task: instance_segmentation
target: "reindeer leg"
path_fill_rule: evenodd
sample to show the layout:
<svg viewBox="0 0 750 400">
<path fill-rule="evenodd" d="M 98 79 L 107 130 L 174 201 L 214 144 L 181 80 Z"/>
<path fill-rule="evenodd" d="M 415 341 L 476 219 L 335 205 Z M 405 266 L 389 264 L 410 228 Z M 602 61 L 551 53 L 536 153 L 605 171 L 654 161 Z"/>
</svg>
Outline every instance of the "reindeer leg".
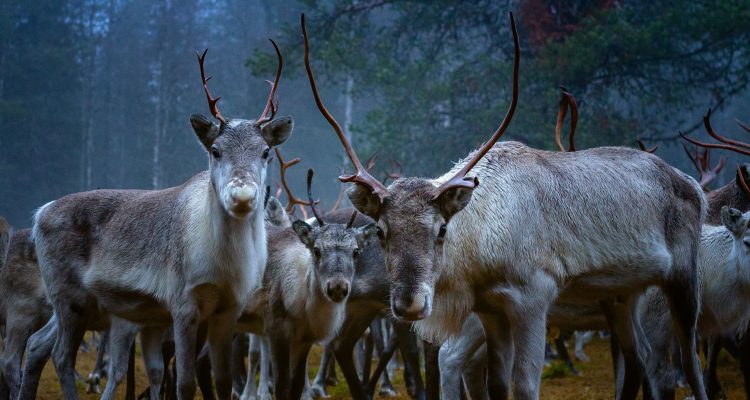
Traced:
<svg viewBox="0 0 750 400">
<path fill-rule="evenodd" d="M 78 398 L 75 374 L 75 364 L 79 347 L 85 333 L 87 324 L 86 309 L 86 301 L 81 299 L 72 299 L 72 303 L 76 306 L 55 304 L 55 312 L 58 316 L 59 320 L 59 328 L 54 346 L 52 350 L 52 360 L 56 370 L 61 386 L 63 395 L 66 400 L 73 400 Z"/>
<path fill-rule="evenodd" d="M 741 340 L 739 344 L 739 354 L 741 370 L 743 374 L 746 398 L 750 399 L 750 323 L 749 323 L 744 336 Z"/>
<path fill-rule="evenodd" d="M 486 343 L 483 343 L 477 350 L 466 365 L 463 377 L 469 397 L 473 400 L 489 400 L 487 388 L 487 350 Z"/>
<path fill-rule="evenodd" d="M 271 367 L 272 361 L 271 357 L 270 342 L 268 338 L 263 336 L 258 336 L 261 347 L 260 370 L 258 393 L 258 400 L 272 400 L 272 389 L 273 379 L 271 375 Z"/>
<path fill-rule="evenodd" d="M 232 393 L 231 357 L 232 351 L 232 341 L 237 319 L 240 312 L 240 308 L 234 307 L 210 318 L 208 326 L 208 343 L 210 352 L 211 365 L 213 369 L 218 398 L 222 400 L 230 400 Z"/>
<path fill-rule="evenodd" d="M 257 395 L 256 377 L 261 360 L 261 338 L 254 334 L 247 334 L 246 336 L 248 340 L 248 360 L 247 375 L 242 393 L 239 400 L 249 400 L 256 397 Z"/>
<path fill-rule="evenodd" d="M 208 345 L 204 344 L 201 349 L 196 360 L 196 379 L 198 383 L 198 388 L 201 393 L 204 400 L 213 400 L 215 399 L 212 375 L 212 369 Z"/>
<path fill-rule="evenodd" d="M 164 369 L 165 371 L 164 358 L 162 352 L 162 345 L 164 334 L 164 328 L 143 327 L 141 331 L 141 344 L 144 362 L 149 382 L 149 395 L 151 400 L 160 399 L 161 388 L 164 377 Z"/>
<path fill-rule="evenodd" d="M 393 323 L 394 335 L 396 336 L 399 348 L 404 361 L 404 371 L 410 371 L 414 382 L 414 390 L 413 397 L 419 400 L 425 400 L 426 393 L 420 370 L 420 351 L 416 336 L 411 330 L 411 326 L 401 323 Z"/>
<path fill-rule="evenodd" d="M 718 354 L 721 349 L 720 343 L 718 337 L 711 336 L 707 338 L 706 351 L 706 367 L 704 373 L 704 380 L 706 387 L 707 395 L 710 400 L 725 398 L 724 392 L 718 379 L 717 372 L 717 368 Z"/>
<path fill-rule="evenodd" d="M 625 302 L 601 301 L 602 308 L 624 358 L 624 378 L 621 391 L 617 395 L 618 400 L 635 400 L 644 378 L 644 366 L 650 351 L 647 341 L 640 326 L 640 321 L 637 314 L 637 305 L 639 294 L 630 296 Z"/>
<path fill-rule="evenodd" d="M 362 334 L 366 329 L 368 323 L 366 318 L 349 320 L 339 336 L 336 340 L 334 347 L 334 354 L 340 366 L 348 386 L 352 399 L 357 400 L 367 400 L 367 396 L 362 382 L 358 373 L 354 356 L 355 348 Z"/>
<path fill-rule="evenodd" d="M 87 378 L 87 384 L 86 393 L 101 393 L 99 386 L 102 378 L 107 376 L 107 372 L 108 366 L 104 358 L 107 351 L 107 344 L 109 341 L 109 330 L 105 330 L 99 335 L 99 339 L 97 345 L 97 356 L 96 363 L 94 368 Z"/>
<path fill-rule="evenodd" d="M 175 347 L 175 365 L 180 367 L 176 369 L 176 382 L 177 398 L 181 400 L 194 399 L 196 390 L 195 375 L 196 371 L 195 367 L 198 330 L 198 310 L 196 305 L 189 300 L 182 303 L 178 309 L 173 312 L 173 323 Z"/>
<path fill-rule="evenodd" d="M 480 320 L 476 315 L 471 315 L 466 320 L 458 337 L 450 339 L 441 346 L 439 353 L 440 370 L 442 375 L 441 384 L 443 397 L 456 399 L 460 397 L 462 386 L 461 378 L 466 365 L 475 353 L 485 342 L 485 338 L 484 329 Z"/>
<path fill-rule="evenodd" d="M 512 368 L 515 348 L 507 316 L 503 313 L 495 314 L 476 313 L 480 319 L 484 330 L 487 348 L 487 370 L 488 391 L 490 398 L 497 399 L 508 399 L 510 395 L 511 381 L 513 373 Z"/>
<path fill-rule="evenodd" d="M 706 392 L 700 369 L 700 361 L 696 352 L 697 322 L 700 307 L 698 294 L 698 281 L 695 263 L 694 249 L 686 249 L 682 251 L 673 251 L 673 266 L 679 266 L 681 260 L 694 267 L 690 269 L 684 268 L 680 270 L 690 270 L 694 272 L 688 276 L 688 274 L 675 273 L 671 280 L 665 284 L 662 288 L 668 299 L 672 318 L 681 352 L 682 366 L 696 400 L 707 400 Z M 683 260 L 686 256 L 691 256 L 693 260 Z"/>
<path fill-rule="evenodd" d="M 328 398 L 329 396 L 326 389 L 326 376 L 329 371 L 329 364 L 333 363 L 332 350 L 330 343 L 326 343 L 324 347 L 322 357 L 319 368 L 311 388 L 312 395 L 317 398 Z"/>
<path fill-rule="evenodd" d="M 20 400 L 30 399 L 35 399 L 39 382 L 44 366 L 49 359 L 57 337 L 58 325 L 57 316 L 53 314 L 45 326 L 38 331 L 31 335 L 27 343 L 26 352 L 26 360 L 22 376 L 21 386 L 18 398 Z"/>
<path fill-rule="evenodd" d="M 244 354 L 248 354 L 248 345 L 247 334 L 243 333 L 235 333 L 232 342 L 232 353 L 231 370 L 233 386 L 232 393 L 233 391 L 232 398 L 239 397 L 245 385 L 245 379 L 248 374 L 248 372 L 245 367 Z"/>
<path fill-rule="evenodd" d="M 22 360 L 28 340 L 33 331 L 36 317 L 32 316 L 27 316 L 20 312 L 14 312 L 6 322 L 6 329 L 5 336 L 3 340 L 2 354 L 0 356 L 0 386 L 7 390 L 6 395 L 9 399 L 15 399 L 18 395 L 22 379 L 21 370 Z"/>
<path fill-rule="evenodd" d="M 128 371 L 129 358 L 131 349 L 134 345 L 135 338 L 139 330 L 138 326 L 126 320 L 112 315 L 110 318 L 109 349 L 108 378 L 101 400 L 107 400 L 114 399 L 116 392 L 118 386 L 125 377 Z"/>
</svg>

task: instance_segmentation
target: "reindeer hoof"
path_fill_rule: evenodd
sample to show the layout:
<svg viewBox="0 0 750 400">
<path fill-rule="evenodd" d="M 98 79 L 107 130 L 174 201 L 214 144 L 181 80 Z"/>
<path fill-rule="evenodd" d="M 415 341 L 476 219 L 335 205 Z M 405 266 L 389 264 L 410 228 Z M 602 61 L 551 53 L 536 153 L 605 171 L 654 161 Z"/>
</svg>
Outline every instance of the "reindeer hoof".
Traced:
<svg viewBox="0 0 750 400">
<path fill-rule="evenodd" d="M 393 387 L 389 386 L 382 386 L 379 391 L 379 395 L 383 397 L 396 397 L 397 393 Z"/>
<path fill-rule="evenodd" d="M 327 392 L 325 386 L 318 383 L 316 383 L 311 386 L 310 390 L 313 398 L 328 398 L 330 397 Z"/>
</svg>

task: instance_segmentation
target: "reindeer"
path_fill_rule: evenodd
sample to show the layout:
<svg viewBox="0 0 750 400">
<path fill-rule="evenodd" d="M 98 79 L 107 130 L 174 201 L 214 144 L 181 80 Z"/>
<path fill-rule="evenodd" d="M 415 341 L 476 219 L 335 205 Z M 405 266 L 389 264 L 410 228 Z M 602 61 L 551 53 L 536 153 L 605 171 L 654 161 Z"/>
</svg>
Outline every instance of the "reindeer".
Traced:
<svg viewBox="0 0 750 400">
<path fill-rule="evenodd" d="M 347 224 L 326 224 L 320 217 L 312 202 L 311 183 L 313 174 L 311 169 L 308 173 L 308 196 L 318 226 L 312 226 L 303 221 L 294 221 L 290 230 L 268 226 L 269 250 L 268 265 L 263 280 L 265 303 L 263 314 L 264 330 L 269 339 L 273 368 L 275 396 L 279 399 L 300 398 L 305 382 L 307 353 L 314 343 L 334 336 L 343 322 L 346 300 L 350 293 L 354 276 L 354 260 L 375 234 L 374 224 L 354 229 L 352 225 L 357 214 L 353 213 Z"/>
<path fill-rule="evenodd" d="M 173 324 L 178 368 L 177 387 L 179 399 L 193 398 L 195 392 L 194 369 L 198 325 L 205 322 L 219 398 L 227 398 L 231 395 L 230 352 L 235 322 L 248 296 L 260 283 L 266 259 L 266 245 L 261 192 L 271 148 L 287 140 L 294 127 L 290 117 L 275 118 L 274 98 L 283 65 L 281 54 L 273 42 L 280 63 L 264 110 L 257 120 L 227 119 L 222 115 L 208 89 L 204 66 L 206 52 L 198 56 L 202 82 L 212 115 L 221 123 L 216 125 L 201 115 L 192 115 L 190 121 L 197 137 L 209 155 L 209 169 L 196 175 L 181 186 L 155 191 L 129 190 L 100 190 L 69 195 L 44 205 L 35 214 L 32 234 L 37 249 L 41 274 L 56 316 L 52 330 L 57 330 L 52 355 L 65 399 L 77 398 L 74 375 L 76 350 L 87 327 L 105 312 L 144 326 L 162 326 L 170 320 Z M 35 387 L 22 388 L 22 398 L 34 398 Z M 26 371 L 35 375 L 41 371 Z"/>
<path fill-rule="evenodd" d="M 310 67 L 309 50 L 303 15 L 302 28 L 305 41 L 305 66 L 317 106 L 336 132 L 357 172 L 339 179 L 352 184 L 347 193 L 356 209 L 378 221 L 378 234 L 384 246 L 391 285 L 390 300 L 393 314 L 401 319 L 413 321 L 418 332 L 426 338 L 442 339 L 458 333 L 470 312 L 479 312 L 485 331 L 505 333 L 488 337 L 490 395 L 494 398 L 507 398 L 512 377 L 515 399 L 538 399 L 544 353 L 546 313 L 556 298 L 585 303 L 600 300 L 621 346 L 630 356 L 629 363 L 641 366 L 649 351 L 635 317 L 635 301 L 648 286 L 659 285 L 666 291 L 683 356 L 683 366 L 697 400 L 706 399 L 695 342 L 699 299 L 696 263 L 697 245 L 706 208 L 705 199 L 697 182 L 653 155 L 633 149 L 608 147 L 560 154 L 536 150 L 514 142 L 495 144 L 507 128 L 517 105 L 520 48 L 511 13 L 515 50 L 513 97 L 507 115 L 490 140 L 446 174 L 438 179 L 402 178 L 385 187 L 364 170 L 343 131 L 321 102 Z M 641 213 L 633 216 L 632 207 L 637 204 Z M 633 393 L 622 393 L 623 398 L 633 398 Z"/>
<path fill-rule="evenodd" d="M 750 299 L 750 232 L 747 227 L 750 222 L 750 212 L 743 213 L 736 209 L 723 206 L 721 210 L 723 226 L 704 225 L 698 255 L 698 266 L 700 271 L 702 308 L 698 325 L 701 336 L 708 340 L 707 371 L 715 368 L 717 348 L 713 345 L 720 336 L 728 333 L 733 334 L 744 330 L 750 320 L 750 311 L 747 306 Z M 640 317 L 648 335 L 649 340 L 655 353 L 649 360 L 648 367 L 652 394 L 657 398 L 673 398 L 675 385 L 674 376 L 669 360 L 672 332 L 668 323 L 669 311 L 662 293 L 657 289 L 649 289 L 643 299 L 643 312 Z M 718 396 L 719 388 L 708 384 L 709 399 Z"/>
<path fill-rule="evenodd" d="M 0 398 L 16 399 L 21 382 L 21 364 L 27 342 L 32 333 L 40 328 L 49 320 L 52 310 L 46 301 L 36 257 L 35 248 L 31 235 L 31 229 L 23 229 L 13 233 L 3 247 L 3 260 L 6 259 L 5 250 L 7 246 L 7 260 L 0 267 L 0 333 L 3 339 L 3 350 L 0 356 Z M 0 226 L 0 237 L 10 230 Z"/>
</svg>

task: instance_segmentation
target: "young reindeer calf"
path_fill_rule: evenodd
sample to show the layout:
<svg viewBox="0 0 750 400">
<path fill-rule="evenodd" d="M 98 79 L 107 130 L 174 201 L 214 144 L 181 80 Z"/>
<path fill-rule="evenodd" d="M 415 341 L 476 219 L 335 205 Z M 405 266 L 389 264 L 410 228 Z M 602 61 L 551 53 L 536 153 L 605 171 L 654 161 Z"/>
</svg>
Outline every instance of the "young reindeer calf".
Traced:
<svg viewBox="0 0 750 400">
<path fill-rule="evenodd" d="M 355 270 L 354 262 L 362 248 L 375 238 L 375 225 L 371 224 L 358 228 L 352 227 L 356 215 L 355 211 L 347 224 L 324 223 L 313 206 L 311 206 L 318 224 L 312 226 L 303 221 L 293 221 L 291 229 L 268 225 L 268 260 L 263 280 L 265 303 L 263 313 L 264 330 L 269 339 L 273 369 L 275 396 L 280 400 L 300 398 L 304 390 L 308 352 L 314 343 L 332 338 L 336 334 L 344 319 L 346 301 L 351 290 Z M 311 186 L 313 174 L 311 169 L 308 173 L 308 194 L 312 205 Z"/>
<path fill-rule="evenodd" d="M 209 168 L 179 186 L 162 190 L 99 190 L 73 194 L 47 204 L 36 213 L 32 236 L 35 241 L 41 274 L 55 314 L 50 327 L 57 330 L 52 355 L 65 399 L 77 399 L 74 365 L 79 344 L 90 322 L 103 311 L 143 326 L 164 326 L 173 323 L 176 353 L 178 399 L 193 399 L 195 391 L 195 366 L 198 325 L 207 321 L 207 337 L 219 398 L 228 399 L 231 394 L 230 354 L 232 336 L 237 318 L 249 295 L 260 285 L 266 260 L 266 244 L 262 192 L 270 149 L 287 141 L 294 124 L 290 117 L 275 118 L 274 98 L 283 63 L 280 53 L 274 43 L 279 60 L 276 76 L 264 111 L 257 120 L 227 119 L 222 116 L 208 89 L 204 68 L 205 53 L 199 59 L 202 82 L 212 114 L 221 124 L 214 124 L 202 115 L 191 115 L 190 122 L 209 159 Z M 34 398 L 35 388 L 22 386 L 22 398 Z"/>
</svg>

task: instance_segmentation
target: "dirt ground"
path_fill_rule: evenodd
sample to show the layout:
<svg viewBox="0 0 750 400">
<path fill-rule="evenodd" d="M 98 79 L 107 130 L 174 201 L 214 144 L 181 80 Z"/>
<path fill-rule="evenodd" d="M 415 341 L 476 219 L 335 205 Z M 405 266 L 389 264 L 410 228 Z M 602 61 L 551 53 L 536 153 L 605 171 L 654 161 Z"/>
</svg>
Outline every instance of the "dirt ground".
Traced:
<svg viewBox="0 0 750 400">
<path fill-rule="evenodd" d="M 577 377 L 566 374 L 561 377 L 556 377 L 562 369 L 554 365 L 547 368 L 542 384 L 541 398 L 545 399 L 576 400 L 613 399 L 613 375 L 607 340 L 596 338 L 585 349 L 591 359 L 590 363 L 576 363 L 582 375 Z M 728 354 L 722 353 L 719 364 L 719 375 L 729 400 L 745 398 L 742 377 L 738 366 Z M 49 362 L 44 371 L 38 394 L 38 399 L 60 399 L 61 395 L 53 366 Z M 87 353 L 80 353 L 76 369 L 83 375 L 87 375 L 94 365 L 96 355 L 94 350 Z M 338 386 L 328 388 L 332 399 L 349 399 L 348 390 L 344 379 L 339 370 Z M 147 385 L 143 364 L 139 354 L 137 362 L 137 392 L 140 393 Z M 399 393 L 397 400 L 408 399 L 403 383 L 400 370 L 394 380 Z M 319 361 L 320 349 L 316 347 L 310 357 L 310 373 L 314 374 Z M 85 394 L 85 385 L 79 382 L 79 391 L 82 399 L 99 399 L 99 394 Z M 683 399 L 688 393 L 688 389 L 679 389 L 677 399 Z M 124 385 L 118 391 L 118 399 L 124 397 Z"/>
</svg>

